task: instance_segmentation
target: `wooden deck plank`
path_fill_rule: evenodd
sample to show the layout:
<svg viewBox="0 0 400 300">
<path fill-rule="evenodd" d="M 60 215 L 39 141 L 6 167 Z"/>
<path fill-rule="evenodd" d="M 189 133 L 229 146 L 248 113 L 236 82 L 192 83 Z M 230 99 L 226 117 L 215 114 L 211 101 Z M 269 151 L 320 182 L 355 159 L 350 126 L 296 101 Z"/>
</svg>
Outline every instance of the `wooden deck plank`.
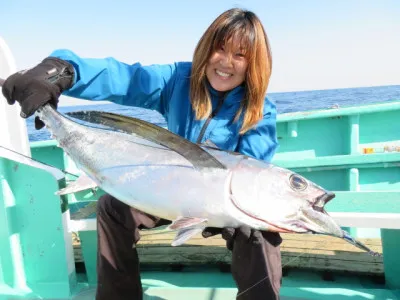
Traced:
<svg viewBox="0 0 400 300">
<path fill-rule="evenodd" d="M 362 274 L 383 274 L 383 258 L 370 256 L 370 255 L 341 239 L 327 236 L 292 234 L 281 234 L 283 241 L 281 248 L 282 264 L 283 268 L 297 268 L 332 271 L 349 271 Z M 231 260 L 231 253 L 226 249 L 224 240 L 219 236 L 204 239 L 201 235 L 196 236 L 190 240 L 184 245 L 176 247 L 169 246 L 175 234 L 170 232 L 162 232 L 158 231 L 145 231 L 141 232 L 142 237 L 137 246 L 139 256 L 141 264 L 158 265 L 171 265 L 175 264 L 184 265 L 225 264 L 230 264 Z M 382 245 L 380 239 L 359 239 L 373 250 L 378 252 L 382 252 Z M 74 235 L 73 241 L 75 257 L 76 262 L 83 262 L 80 246 L 80 242 L 78 236 Z"/>
</svg>

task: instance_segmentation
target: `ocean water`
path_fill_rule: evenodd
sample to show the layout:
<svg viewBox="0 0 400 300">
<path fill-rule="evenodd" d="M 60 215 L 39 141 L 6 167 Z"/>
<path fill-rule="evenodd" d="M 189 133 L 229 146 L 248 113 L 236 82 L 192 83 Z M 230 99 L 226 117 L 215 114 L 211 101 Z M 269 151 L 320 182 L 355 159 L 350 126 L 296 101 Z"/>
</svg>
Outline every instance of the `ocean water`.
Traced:
<svg viewBox="0 0 400 300">
<path fill-rule="evenodd" d="M 290 112 L 303 111 L 328 108 L 333 106 L 346 107 L 400 100 L 400 85 L 388 86 L 375 87 L 357 88 L 337 89 L 314 91 L 287 92 L 285 93 L 270 93 L 269 98 L 276 103 L 278 114 Z M 139 108 L 119 105 L 111 103 L 109 104 L 97 104 L 94 100 L 92 105 L 76 106 L 60 107 L 58 111 L 65 112 L 87 110 L 94 110 L 111 112 L 138 118 L 166 128 L 166 123 L 162 115 L 155 111 Z M 35 130 L 34 125 L 34 118 L 30 116 L 27 120 L 28 133 L 30 141 L 40 141 L 50 139 L 50 133 L 44 128 L 40 130 Z"/>
</svg>

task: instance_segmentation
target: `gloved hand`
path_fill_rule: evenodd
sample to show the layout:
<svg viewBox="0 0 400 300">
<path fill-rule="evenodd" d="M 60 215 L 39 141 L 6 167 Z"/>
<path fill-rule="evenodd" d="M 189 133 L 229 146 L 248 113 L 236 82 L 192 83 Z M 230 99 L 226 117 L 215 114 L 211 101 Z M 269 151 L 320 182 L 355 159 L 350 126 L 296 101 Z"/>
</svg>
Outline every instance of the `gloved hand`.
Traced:
<svg viewBox="0 0 400 300">
<path fill-rule="evenodd" d="M 18 72 L 8 77 L 4 83 L 2 90 L 3 95 L 7 100 L 8 104 L 13 105 L 17 101 L 21 107 L 21 112 L 20 114 L 22 118 L 27 118 L 34 114 L 37 109 L 47 103 L 51 103 L 56 109 L 58 105 L 58 99 L 62 92 L 72 86 L 74 75 L 74 67 L 69 63 L 56 57 L 48 57 L 36 66 L 30 69 Z M 43 122 L 35 117 L 35 128 L 40 129 L 44 126 Z"/>
<path fill-rule="evenodd" d="M 218 234 L 221 234 L 222 238 L 227 241 L 226 242 L 226 246 L 231 252 L 233 248 L 234 237 L 237 229 L 229 227 L 225 228 L 209 227 L 207 227 L 203 230 L 202 235 L 204 238 L 208 238 L 214 236 Z"/>
<path fill-rule="evenodd" d="M 208 238 L 214 236 L 221 233 L 222 237 L 226 240 L 226 245 L 228 249 L 232 251 L 235 232 L 235 228 L 223 228 L 211 227 L 207 227 L 203 230 L 202 235 L 204 238 Z"/>
</svg>

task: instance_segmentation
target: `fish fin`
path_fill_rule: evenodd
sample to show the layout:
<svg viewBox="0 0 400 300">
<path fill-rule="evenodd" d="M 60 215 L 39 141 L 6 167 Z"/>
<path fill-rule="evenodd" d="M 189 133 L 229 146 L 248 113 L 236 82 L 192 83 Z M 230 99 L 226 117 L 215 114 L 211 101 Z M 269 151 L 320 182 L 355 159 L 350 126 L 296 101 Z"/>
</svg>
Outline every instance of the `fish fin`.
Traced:
<svg viewBox="0 0 400 300">
<path fill-rule="evenodd" d="M 177 246 L 181 245 L 191 238 L 197 234 L 201 233 L 206 227 L 203 223 L 202 225 L 196 226 L 195 227 L 183 228 L 178 231 L 175 238 L 171 244 L 173 246 Z"/>
<path fill-rule="evenodd" d="M 69 116 L 84 121 L 96 124 L 101 124 L 128 134 L 134 134 L 142 138 L 171 149 L 182 156 L 190 162 L 196 169 L 200 170 L 209 168 L 226 169 L 228 168 L 212 155 L 198 145 L 168 130 L 154 124 L 135 118 L 107 112 L 93 111 L 79 111 L 66 113 Z"/>
<path fill-rule="evenodd" d="M 200 144 L 200 146 L 207 148 L 205 149 L 210 149 L 220 151 L 222 151 L 226 153 L 229 153 L 230 155 L 239 156 L 245 157 L 245 155 L 239 152 L 237 152 L 229 150 L 222 149 L 216 145 L 210 140 L 206 140 L 206 141 Z"/>
<path fill-rule="evenodd" d="M 67 186 L 65 188 L 61 189 L 54 194 L 59 195 L 64 195 L 81 191 L 95 188 L 99 185 L 95 182 L 89 177 L 84 173 L 78 178 L 78 179 Z"/>
<path fill-rule="evenodd" d="M 214 144 L 211 140 L 207 139 L 209 140 L 207 140 L 203 143 L 200 145 L 205 146 L 211 148 L 217 149 L 219 150 L 220 148 Z"/>
<path fill-rule="evenodd" d="M 188 217 L 179 217 L 179 218 L 173 221 L 173 223 L 168 226 L 168 229 L 171 230 L 183 229 L 189 227 L 197 226 L 205 223 L 206 221 L 207 223 L 207 219 L 202 218 Z"/>
</svg>

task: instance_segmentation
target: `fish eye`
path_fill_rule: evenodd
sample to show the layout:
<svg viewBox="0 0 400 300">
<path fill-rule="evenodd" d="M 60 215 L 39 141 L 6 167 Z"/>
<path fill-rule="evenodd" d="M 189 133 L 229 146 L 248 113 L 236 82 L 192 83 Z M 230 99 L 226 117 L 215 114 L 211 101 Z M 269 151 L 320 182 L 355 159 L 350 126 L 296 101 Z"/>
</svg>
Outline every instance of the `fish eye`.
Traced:
<svg viewBox="0 0 400 300">
<path fill-rule="evenodd" d="M 308 186 L 307 181 L 303 178 L 296 174 L 294 174 L 290 176 L 289 181 L 291 188 L 298 191 L 302 191 L 305 190 Z"/>
</svg>

